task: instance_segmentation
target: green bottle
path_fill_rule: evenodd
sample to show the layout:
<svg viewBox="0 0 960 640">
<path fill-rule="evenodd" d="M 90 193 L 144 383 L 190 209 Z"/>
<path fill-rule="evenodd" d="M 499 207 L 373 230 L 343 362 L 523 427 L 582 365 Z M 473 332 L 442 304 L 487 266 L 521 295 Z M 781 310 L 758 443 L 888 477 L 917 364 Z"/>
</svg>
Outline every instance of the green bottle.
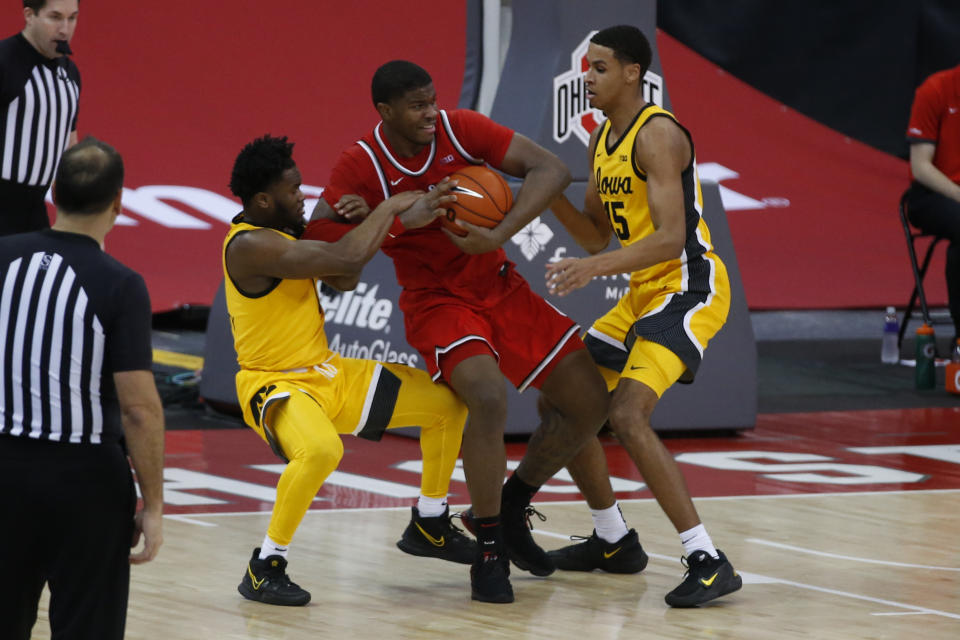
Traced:
<svg viewBox="0 0 960 640">
<path fill-rule="evenodd" d="M 935 385 L 935 337 L 933 328 L 925 323 L 916 331 L 916 353 L 915 386 L 918 390 L 934 389 Z"/>
</svg>

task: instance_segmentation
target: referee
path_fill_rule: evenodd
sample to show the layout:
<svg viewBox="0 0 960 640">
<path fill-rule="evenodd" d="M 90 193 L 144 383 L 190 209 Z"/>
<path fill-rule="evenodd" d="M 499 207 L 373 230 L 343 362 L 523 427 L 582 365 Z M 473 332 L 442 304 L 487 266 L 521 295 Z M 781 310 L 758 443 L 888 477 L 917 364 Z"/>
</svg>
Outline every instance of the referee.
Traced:
<svg viewBox="0 0 960 640">
<path fill-rule="evenodd" d="M 65 152 L 52 189 L 58 217 L 52 229 L 0 238 L 0 519 L 0 547 L 3 551 L 3 577 L 0 581 L 0 635 L 5 640 L 28 639 L 35 621 L 44 584 L 50 585 L 50 625 L 52 638 L 112 640 L 124 637 L 131 563 L 151 561 L 162 541 L 163 412 L 152 374 L 151 309 L 143 278 L 102 251 L 103 242 L 121 209 L 123 163 L 119 154 L 105 143 L 89 138 Z M 127 455 L 133 463 L 143 500 L 143 509 L 135 514 L 137 500 Z M 144 549 L 131 552 L 143 533 Z"/>
<path fill-rule="evenodd" d="M 69 45 L 77 24 L 79 0 L 23 0 L 25 26 L 22 32 L 0 42 L 0 194 L 0 235 L 45 229 L 50 226 L 44 200 L 60 159 L 66 148 L 76 143 L 76 128 L 81 82 L 78 67 L 66 56 L 71 53 Z"/>
</svg>

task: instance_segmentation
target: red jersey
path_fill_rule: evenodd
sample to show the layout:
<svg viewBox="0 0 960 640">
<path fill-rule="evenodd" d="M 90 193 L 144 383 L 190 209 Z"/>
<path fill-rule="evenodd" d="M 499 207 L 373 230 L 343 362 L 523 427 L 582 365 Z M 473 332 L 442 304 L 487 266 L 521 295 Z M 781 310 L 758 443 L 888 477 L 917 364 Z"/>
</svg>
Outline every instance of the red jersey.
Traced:
<svg viewBox="0 0 960 640">
<path fill-rule="evenodd" d="M 960 65 L 953 68 L 933 74 L 922 83 L 916 92 L 907 133 L 908 142 L 930 142 L 937 145 L 932 164 L 955 183 L 960 183 Z"/>
<path fill-rule="evenodd" d="M 468 165 L 488 164 L 499 168 L 513 137 L 513 131 L 476 112 L 468 110 L 440 110 L 433 142 L 414 157 L 402 158 L 395 153 L 382 133 L 382 122 L 363 138 L 343 152 L 334 167 L 322 197 L 332 206 L 345 194 L 359 194 L 372 209 L 392 195 L 409 190 L 427 190 L 448 175 Z M 478 255 L 466 255 L 444 235 L 438 220 L 423 228 L 407 230 L 396 220 L 382 246 L 382 251 L 393 260 L 398 281 L 404 291 L 443 290 L 469 302 L 485 306 L 494 304 L 513 288 L 514 279 L 495 277 L 513 266 L 502 249 Z M 324 219 L 309 223 L 303 238 L 334 242 L 355 226 L 350 222 Z"/>
</svg>

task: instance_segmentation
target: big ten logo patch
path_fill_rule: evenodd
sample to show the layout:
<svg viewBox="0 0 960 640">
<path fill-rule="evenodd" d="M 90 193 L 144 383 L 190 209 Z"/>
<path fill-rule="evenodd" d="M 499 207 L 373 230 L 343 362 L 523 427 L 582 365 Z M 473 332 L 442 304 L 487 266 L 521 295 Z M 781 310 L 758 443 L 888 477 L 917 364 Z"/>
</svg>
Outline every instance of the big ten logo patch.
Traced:
<svg viewBox="0 0 960 640">
<path fill-rule="evenodd" d="M 601 111 L 590 107 L 584 84 L 584 75 L 589 67 L 586 56 L 590 40 L 597 31 L 593 30 L 582 40 L 572 52 L 570 69 L 554 77 L 553 88 L 553 137 L 556 142 L 563 143 L 573 134 L 586 146 L 589 142 L 590 134 L 602 121 L 604 117 Z M 642 89 L 644 100 L 663 107 L 663 78 L 649 69 L 644 76 Z"/>
</svg>

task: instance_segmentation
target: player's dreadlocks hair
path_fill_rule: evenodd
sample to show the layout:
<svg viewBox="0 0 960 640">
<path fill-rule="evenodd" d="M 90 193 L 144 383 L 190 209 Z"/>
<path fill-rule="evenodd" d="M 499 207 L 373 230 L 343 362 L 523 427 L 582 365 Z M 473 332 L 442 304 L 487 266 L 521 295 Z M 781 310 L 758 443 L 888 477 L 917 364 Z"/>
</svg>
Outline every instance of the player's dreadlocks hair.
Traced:
<svg viewBox="0 0 960 640">
<path fill-rule="evenodd" d="M 618 25 L 601 30 L 592 36 L 590 41 L 600 46 L 606 47 L 612 50 L 616 59 L 623 64 L 639 64 L 641 68 L 641 79 L 649 68 L 652 58 L 652 51 L 648 40 L 637 27 L 629 25 Z"/>
<path fill-rule="evenodd" d="M 379 67 L 374 74 L 371 84 L 371 94 L 374 106 L 380 103 L 387 103 L 402 96 L 408 91 L 424 87 L 432 83 L 432 79 L 428 72 L 417 64 L 403 60 L 395 60 L 386 63 Z"/>
<path fill-rule="evenodd" d="M 295 166 L 292 156 L 294 144 L 287 141 L 287 137 L 274 138 L 268 134 L 247 144 L 237 156 L 232 172 L 229 187 L 232 193 L 237 196 L 246 207 L 254 195 L 264 191 L 281 178 L 284 171 Z"/>
</svg>

